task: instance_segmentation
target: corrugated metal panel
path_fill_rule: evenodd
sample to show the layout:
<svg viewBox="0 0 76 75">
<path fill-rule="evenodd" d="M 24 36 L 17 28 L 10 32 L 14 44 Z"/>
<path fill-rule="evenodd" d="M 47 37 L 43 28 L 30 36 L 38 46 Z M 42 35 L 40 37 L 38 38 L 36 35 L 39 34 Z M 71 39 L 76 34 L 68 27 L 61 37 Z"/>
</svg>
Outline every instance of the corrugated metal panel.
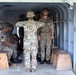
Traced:
<svg viewBox="0 0 76 75">
<path fill-rule="evenodd" d="M 0 2 L 76 2 L 76 0 L 0 0 Z"/>
</svg>

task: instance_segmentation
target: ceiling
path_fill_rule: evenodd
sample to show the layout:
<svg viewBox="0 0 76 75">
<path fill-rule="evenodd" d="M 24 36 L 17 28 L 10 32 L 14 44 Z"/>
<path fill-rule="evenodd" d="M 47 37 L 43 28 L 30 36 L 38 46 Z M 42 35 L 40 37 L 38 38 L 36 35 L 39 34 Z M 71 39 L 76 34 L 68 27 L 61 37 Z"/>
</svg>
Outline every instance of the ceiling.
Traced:
<svg viewBox="0 0 76 75">
<path fill-rule="evenodd" d="M 28 11 L 30 9 L 31 10 L 35 10 L 33 11 L 37 10 L 40 10 L 45 7 L 49 8 L 50 9 L 54 9 L 52 8 L 58 7 L 59 4 L 61 8 L 61 6 L 68 8 L 66 7 L 69 7 L 69 4 L 65 3 L 0 3 L 0 9 L 2 9 L 6 8 L 8 10 L 13 11 L 11 10 L 15 11 L 16 9 L 16 11 L 20 10 L 24 10 Z"/>
</svg>

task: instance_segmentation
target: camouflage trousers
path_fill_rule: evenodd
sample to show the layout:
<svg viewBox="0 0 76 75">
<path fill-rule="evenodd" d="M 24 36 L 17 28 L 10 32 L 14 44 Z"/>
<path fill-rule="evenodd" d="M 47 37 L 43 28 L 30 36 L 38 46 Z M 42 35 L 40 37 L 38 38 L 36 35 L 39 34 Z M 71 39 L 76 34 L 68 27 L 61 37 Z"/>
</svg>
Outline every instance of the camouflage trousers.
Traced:
<svg viewBox="0 0 76 75">
<path fill-rule="evenodd" d="M 36 60 L 38 46 L 38 44 L 37 46 L 38 42 L 34 40 L 28 40 L 24 42 L 24 51 L 25 63 L 25 68 L 27 69 L 28 68 L 32 68 L 36 69 L 37 65 L 37 58 Z"/>
<path fill-rule="evenodd" d="M 10 44 L 8 47 L 13 51 L 12 58 L 17 58 L 17 54 L 18 56 L 17 51 L 17 44 Z"/>
<path fill-rule="evenodd" d="M 7 54 L 8 58 L 9 59 L 10 59 L 13 53 L 13 50 L 10 50 L 12 49 L 6 46 L 2 46 L 4 45 L 0 44 L 0 50 L 1 52 L 5 52 Z"/>
<path fill-rule="evenodd" d="M 37 55 L 38 53 L 38 58 L 41 58 L 41 52 L 40 41 L 38 41 L 38 51 Z"/>
<path fill-rule="evenodd" d="M 42 39 L 40 40 L 41 52 L 41 60 L 47 59 L 45 60 L 50 60 L 51 48 L 51 40 L 50 36 L 49 36 L 45 35 L 47 36 L 42 36 Z"/>
</svg>

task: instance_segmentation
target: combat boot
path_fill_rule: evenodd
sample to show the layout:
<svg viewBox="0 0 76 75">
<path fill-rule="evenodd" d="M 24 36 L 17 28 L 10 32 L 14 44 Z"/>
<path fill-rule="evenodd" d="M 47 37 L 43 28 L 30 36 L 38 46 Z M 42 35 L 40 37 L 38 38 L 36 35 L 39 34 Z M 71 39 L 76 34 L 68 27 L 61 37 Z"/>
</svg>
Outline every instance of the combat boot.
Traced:
<svg viewBox="0 0 76 75">
<path fill-rule="evenodd" d="M 44 60 L 41 60 L 40 64 L 44 64 Z"/>
<path fill-rule="evenodd" d="M 12 63 L 21 63 L 23 61 L 17 58 L 14 58 L 12 61 Z"/>
<path fill-rule="evenodd" d="M 51 64 L 50 61 L 51 60 L 46 60 L 46 64 Z"/>
</svg>

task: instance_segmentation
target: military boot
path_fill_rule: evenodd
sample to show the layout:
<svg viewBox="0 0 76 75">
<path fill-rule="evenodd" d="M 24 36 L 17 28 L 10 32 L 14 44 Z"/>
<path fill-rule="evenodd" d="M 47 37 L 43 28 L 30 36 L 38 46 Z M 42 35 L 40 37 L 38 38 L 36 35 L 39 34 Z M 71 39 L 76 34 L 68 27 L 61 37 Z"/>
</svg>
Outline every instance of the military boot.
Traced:
<svg viewBox="0 0 76 75">
<path fill-rule="evenodd" d="M 46 64 L 51 64 L 50 61 L 51 60 L 46 60 Z"/>
<path fill-rule="evenodd" d="M 41 60 L 40 64 L 44 64 L 44 60 Z"/>
</svg>

